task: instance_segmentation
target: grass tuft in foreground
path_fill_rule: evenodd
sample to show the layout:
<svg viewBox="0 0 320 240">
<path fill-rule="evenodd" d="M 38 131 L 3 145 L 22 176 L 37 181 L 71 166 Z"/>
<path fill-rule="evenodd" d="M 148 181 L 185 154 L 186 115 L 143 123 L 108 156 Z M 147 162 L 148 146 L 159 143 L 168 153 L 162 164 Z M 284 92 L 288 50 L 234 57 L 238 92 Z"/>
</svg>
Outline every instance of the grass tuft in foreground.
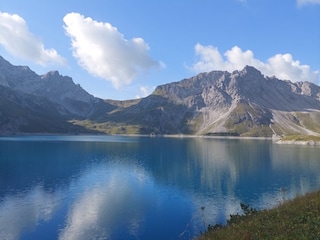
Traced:
<svg viewBox="0 0 320 240">
<path fill-rule="evenodd" d="M 216 240 L 219 239 L 229 240 L 240 239 L 314 239 L 320 239 L 320 192 L 309 193 L 304 196 L 300 196 L 292 200 L 288 201 L 273 209 L 257 211 L 241 203 L 241 207 L 244 212 L 244 215 L 231 215 L 226 226 L 218 225 L 208 227 L 208 231 L 197 239 L 199 240 L 212 239 Z"/>
</svg>

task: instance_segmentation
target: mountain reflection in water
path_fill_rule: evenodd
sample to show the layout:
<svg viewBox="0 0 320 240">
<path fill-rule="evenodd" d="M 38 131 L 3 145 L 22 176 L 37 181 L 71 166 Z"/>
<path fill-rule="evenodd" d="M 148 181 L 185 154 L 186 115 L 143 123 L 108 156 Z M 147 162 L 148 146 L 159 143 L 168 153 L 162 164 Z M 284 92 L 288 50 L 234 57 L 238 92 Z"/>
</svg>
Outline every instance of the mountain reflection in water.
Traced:
<svg viewBox="0 0 320 240">
<path fill-rule="evenodd" d="M 108 136 L 38 136 L 33 137 L 0 137 L 0 239 L 161 239 L 189 239 L 204 231 L 204 224 L 226 223 L 226 218 L 232 213 L 240 212 L 240 201 L 258 209 L 271 207 L 283 200 L 320 188 L 320 148 L 308 146 L 286 145 L 277 145 L 267 140 L 222 139 L 206 138 L 163 138 Z"/>
</svg>

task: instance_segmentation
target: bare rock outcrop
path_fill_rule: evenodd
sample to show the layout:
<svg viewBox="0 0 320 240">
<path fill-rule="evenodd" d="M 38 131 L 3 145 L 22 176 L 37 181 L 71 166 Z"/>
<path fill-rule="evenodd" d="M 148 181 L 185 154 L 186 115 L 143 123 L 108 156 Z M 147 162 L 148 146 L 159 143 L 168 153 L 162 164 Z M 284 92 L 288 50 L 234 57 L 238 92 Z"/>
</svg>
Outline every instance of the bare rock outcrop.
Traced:
<svg viewBox="0 0 320 240">
<path fill-rule="evenodd" d="M 72 130 L 76 132 L 91 131 L 107 133 L 136 134 L 185 134 L 208 135 L 221 135 L 267 137 L 298 134 L 309 135 L 320 135 L 320 87 L 310 82 L 293 82 L 266 76 L 253 67 L 249 66 L 231 73 L 226 71 L 216 71 L 201 73 L 193 77 L 179 81 L 158 86 L 150 96 L 141 99 L 124 101 L 106 100 L 96 98 L 88 93 L 78 85 L 69 77 L 60 75 L 58 71 L 52 71 L 42 75 L 38 75 L 27 67 L 12 65 L 0 56 L 0 131 L 5 132 L 33 132 L 37 131 L 60 132 Z"/>
</svg>

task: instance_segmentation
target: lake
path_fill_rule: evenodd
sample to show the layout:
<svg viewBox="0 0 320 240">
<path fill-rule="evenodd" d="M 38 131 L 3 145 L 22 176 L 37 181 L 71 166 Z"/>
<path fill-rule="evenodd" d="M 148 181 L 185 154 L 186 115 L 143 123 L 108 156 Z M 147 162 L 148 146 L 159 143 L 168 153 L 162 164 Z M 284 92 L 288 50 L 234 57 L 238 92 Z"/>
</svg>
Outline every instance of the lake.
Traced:
<svg viewBox="0 0 320 240">
<path fill-rule="evenodd" d="M 85 240 L 92 239 L 190 239 L 204 231 L 208 224 L 225 223 L 230 214 L 241 212 L 240 201 L 258 209 L 270 208 L 288 199 L 320 188 L 320 147 L 297 145 L 278 145 L 269 140 L 199 138 L 130 137 L 121 136 L 25 136 L 21 137 L 0 137 L 0 239 L 14 240 L 19 239 L 61 239 Z"/>
</svg>

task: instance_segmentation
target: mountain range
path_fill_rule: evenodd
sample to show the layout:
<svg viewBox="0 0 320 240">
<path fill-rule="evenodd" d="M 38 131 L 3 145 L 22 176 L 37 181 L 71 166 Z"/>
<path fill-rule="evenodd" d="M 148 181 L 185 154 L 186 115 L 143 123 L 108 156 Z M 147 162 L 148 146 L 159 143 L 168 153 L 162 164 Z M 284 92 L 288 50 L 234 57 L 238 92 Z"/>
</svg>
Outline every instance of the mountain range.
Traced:
<svg viewBox="0 0 320 240">
<path fill-rule="evenodd" d="M 70 134 L 92 133 L 121 134 L 175 134 L 265 137 L 295 135 L 309 135 L 320 136 L 320 87 L 310 82 L 292 82 L 262 75 L 260 71 L 250 66 L 246 66 L 243 70 L 231 72 L 221 71 L 216 71 L 201 73 L 193 77 L 179 81 L 158 86 L 151 95 L 144 98 L 124 101 L 100 99 L 91 95 L 69 77 L 60 75 L 58 71 L 51 71 L 44 75 L 38 75 L 27 66 L 14 66 L 0 56 L 0 135 L 47 133 Z"/>
</svg>

